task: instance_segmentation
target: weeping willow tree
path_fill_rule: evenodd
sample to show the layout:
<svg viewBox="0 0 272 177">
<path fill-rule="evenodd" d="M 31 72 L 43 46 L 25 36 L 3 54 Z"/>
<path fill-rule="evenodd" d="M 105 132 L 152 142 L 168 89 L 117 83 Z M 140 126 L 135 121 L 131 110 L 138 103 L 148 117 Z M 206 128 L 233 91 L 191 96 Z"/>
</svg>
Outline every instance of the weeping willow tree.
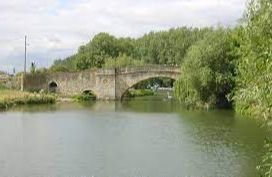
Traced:
<svg viewBox="0 0 272 177">
<path fill-rule="evenodd" d="M 234 61 L 236 57 L 232 53 L 232 44 L 231 31 L 229 30 L 220 28 L 214 31 L 209 34 L 202 40 L 198 42 L 190 48 L 185 58 L 181 68 L 182 72 L 181 76 L 175 83 L 175 94 L 177 98 L 188 106 L 193 108 L 198 107 L 223 107 L 230 106 L 227 96 L 232 90 L 234 86 L 234 67 L 235 69 Z"/>
</svg>

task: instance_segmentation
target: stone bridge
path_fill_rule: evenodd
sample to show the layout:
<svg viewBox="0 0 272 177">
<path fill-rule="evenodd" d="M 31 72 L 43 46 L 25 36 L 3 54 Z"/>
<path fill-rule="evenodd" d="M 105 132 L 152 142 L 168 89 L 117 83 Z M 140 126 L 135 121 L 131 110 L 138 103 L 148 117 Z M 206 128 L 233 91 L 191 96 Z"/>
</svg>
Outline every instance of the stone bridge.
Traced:
<svg viewBox="0 0 272 177">
<path fill-rule="evenodd" d="M 54 91 L 62 95 L 68 96 L 82 93 L 85 91 L 92 91 L 96 95 L 97 99 L 114 100 L 121 99 L 128 89 L 132 87 L 143 80 L 147 80 L 153 78 L 163 77 L 170 78 L 175 80 L 181 75 L 180 67 L 168 66 L 157 65 L 155 66 L 131 67 L 132 68 L 103 69 L 94 69 L 76 72 L 64 72 L 48 74 L 39 74 L 27 75 L 24 80 L 23 85 L 24 89 L 29 90 L 38 90 L 43 89 L 49 91 Z"/>
</svg>

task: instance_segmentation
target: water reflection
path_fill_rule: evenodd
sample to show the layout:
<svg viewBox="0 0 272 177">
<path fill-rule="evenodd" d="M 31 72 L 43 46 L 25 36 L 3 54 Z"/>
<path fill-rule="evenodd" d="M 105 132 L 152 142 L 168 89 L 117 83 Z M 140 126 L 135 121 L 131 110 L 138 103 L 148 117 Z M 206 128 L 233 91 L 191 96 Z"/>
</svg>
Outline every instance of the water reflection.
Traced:
<svg viewBox="0 0 272 177">
<path fill-rule="evenodd" d="M 231 177 L 254 177 L 258 175 L 255 169 L 261 155 L 265 130 L 257 126 L 255 121 L 236 117 L 232 111 L 223 110 L 205 111 L 189 111 L 184 109 L 176 102 L 171 100 L 155 99 L 146 97 L 138 99 L 126 100 L 119 102 L 92 102 L 83 104 L 77 103 L 71 103 L 37 106 L 21 106 L 4 113 L 0 113 L 0 176 L 24 176 L 28 177 L 41 176 L 116 176 L 120 177 L 137 176 L 160 177 L 184 176 Z"/>
</svg>

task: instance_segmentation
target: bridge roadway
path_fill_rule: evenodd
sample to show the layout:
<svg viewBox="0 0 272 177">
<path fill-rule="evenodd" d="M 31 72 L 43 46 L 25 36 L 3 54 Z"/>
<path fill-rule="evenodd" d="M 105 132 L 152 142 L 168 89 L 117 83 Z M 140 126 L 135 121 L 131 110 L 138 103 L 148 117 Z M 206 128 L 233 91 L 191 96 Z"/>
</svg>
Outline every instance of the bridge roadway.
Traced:
<svg viewBox="0 0 272 177">
<path fill-rule="evenodd" d="M 163 77 L 170 78 L 176 80 L 181 75 L 180 67 L 173 66 L 155 65 L 151 66 L 135 67 L 120 68 L 112 69 L 93 69 L 75 72 L 63 72 L 47 74 L 40 74 L 28 75 L 24 78 L 23 85 L 24 89 L 33 90 L 37 90 L 41 89 L 58 93 L 65 96 L 78 94 L 87 91 L 91 91 L 95 94 L 98 99 L 107 100 L 120 100 L 127 90 L 143 80 L 147 80 L 153 78 Z"/>
</svg>

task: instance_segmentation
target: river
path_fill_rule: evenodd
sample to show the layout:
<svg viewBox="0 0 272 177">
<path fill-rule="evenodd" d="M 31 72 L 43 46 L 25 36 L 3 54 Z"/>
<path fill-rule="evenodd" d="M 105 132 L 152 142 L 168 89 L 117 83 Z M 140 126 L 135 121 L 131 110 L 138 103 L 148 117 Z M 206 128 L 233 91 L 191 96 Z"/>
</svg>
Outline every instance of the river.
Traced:
<svg viewBox="0 0 272 177">
<path fill-rule="evenodd" d="M 105 102 L 99 101 L 87 104 L 67 103 L 51 105 L 17 107 L 5 112 L 0 113 L 0 177 L 7 177 L 256 177 L 257 173 L 255 168 L 260 160 L 263 149 L 263 141 L 266 131 L 258 126 L 254 120 L 236 117 L 232 111 L 223 110 L 205 111 L 186 111 L 177 102 L 156 98 L 145 97 L 121 102 Z"/>
</svg>

